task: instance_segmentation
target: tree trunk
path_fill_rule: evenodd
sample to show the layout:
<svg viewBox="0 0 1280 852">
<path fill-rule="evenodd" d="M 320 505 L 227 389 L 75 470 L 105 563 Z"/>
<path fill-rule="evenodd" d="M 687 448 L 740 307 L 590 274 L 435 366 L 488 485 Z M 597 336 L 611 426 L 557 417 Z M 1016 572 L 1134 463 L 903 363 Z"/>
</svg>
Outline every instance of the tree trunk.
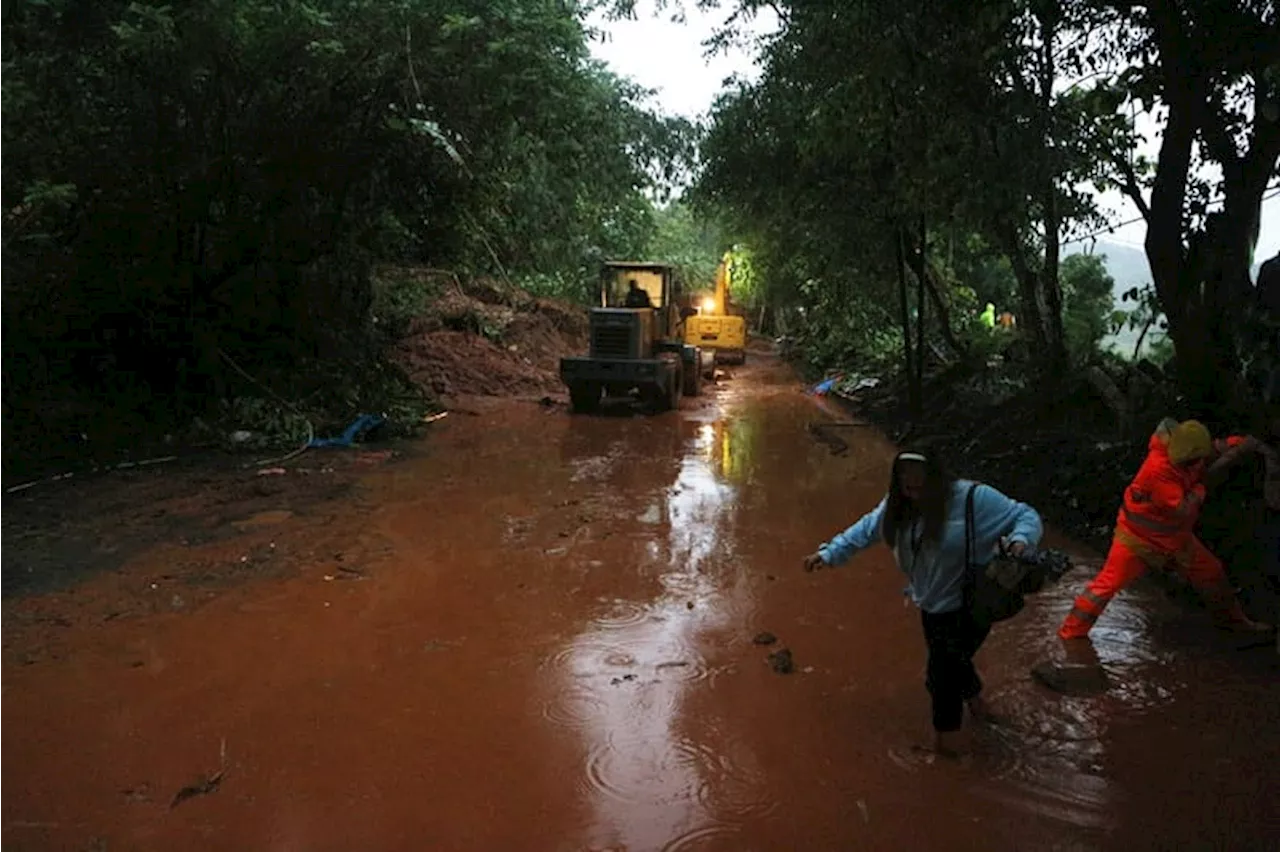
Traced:
<svg viewBox="0 0 1280 852">
<path fill-rule="evenodd" d="M 919 400 L 921 407 L 917 414 L 923 413 L 923 390 L 926 356 L 925 339 L 926 317 L 926 303 L 925 298 L 927 267 L 927 234 L 925 220 L 921 215 L 919 223 L 919 249 L 914 255 L 916 262 L 914 271 L 917 279 L 916 306 L 917 311 L 916 332 L 916 377 L 915 381 Z"/>
<path fill-rule="evenodd" d="M 1042 327 L 1044 347 L 1041 360 L 1042 371 L 1050 380 L 1055 382 L 1065 375 L 1068 363 L 1063 322 L 1063 308 L 1059 276 L 1061 218 L 1058 207 L 1057 179 L 1059 172 L 1050 124 L 1053 106 L 1053 88 L 1056 78 L 1054 54 L 1057 23 L 1052 4 L 1048 4 L 1042 17 L 1041 60 L 1039 66 L 1040 109 L 1039 120 L 1045 147 L 1041 192 L 1045 240 L 1043 264 L 1041 268 L 1040 285 L 1035 294 L 1036 304 Z"/>
<path fill-rule="evenodd" d="M 951 324 L 950 310 L 941 294 L 942 286 L 942 277 L 935 264 L 927 262 L 924 258 L 924 251 L 921 247 L 922 259 L 920 265 L 924 271 L 924 286 L 928 300 L 933 306 L 937 319 L 937 325 L 947 347 L 955 354 L 963 358 L 968 354 L 967 348 L 956 336 Z M 953 237 L 950 244 L 954 246 Z M 924 244 L 922 236 L 921 246 Z"/>
<path fill-rule="evenodd" d="M 963 358 L 969 354 L 967 348 L 956 336 L 951 324 L 950 310 L 941 295 L 940 277 L 935 267 L 931 265 L 926 276 L 926 287 L 929 298 L 933 305 L 938 318 L 937 323 L 944 340 L 950 349 L 957 355 Z"/>
<path fill-rule="evenodd" d="M 1036 368 L 1047 381 L 1056 382 L 1064 375 L 1067 362 L 1061 312 L 1062 306 L 1060 289 L 1057 282 L 1057 265 L 1055 261 L 1051 271 L 1045 269 L 1046 263 L 1036 270 L 1028 260 L 1028 251 L 1015 225 L 1006 222 L 999 232 L 1002 250 L 1009 259 L 1018 284 L 1020 309 L 1025 320 L 1019 320 L 1019 327 L 1029 332 Z M 1056 262 L 1056 244 L 1053 256 Z"/>
<path fill-rule="evenodd" d="M 1151 24 L 1159 47 L 1163 98 L 1169 109 L 1151 194 L 1145 248 L 1159 301 L 1169 323 L 1169 333 L 1175 347 L 1179 383 L 1195 414 L 1204 418 L 1226 413 L 1240 402 L 1239 360 L 1236 350 L 1238 320 L 1251 287 L 1249 265 L 1263 196 L 1280 154 L 1280 123 L 1265 119 L 1262 100 L 1269 96 L 1268 87 L 1258 85 L 1248 151 L 1242 156 L 1213 107 L 1209 82 L 1198 67 L 1195 48 L 1173 3 L 1155 3 L 1151 9 Z M 1209 158 L 1223 166 L 1224 210 L 1209 217 L 1204 232 L 1190 235 L 1189 250 L 1184 248 L 1183 218 L 1193 145 L 1199 134 Z"/>
<path fill-rule="evenodd" d="M 911 327 L 906 272 L 906 261 L 904 243 L 904 235 L 901 229 L 896 230 L 895 253 L 898 281 L 900 320 L 903 338 L 903 368 L 908 381 L 908 392 L 909 408 L 913 417 L 918 416 L 920 408 L 920 390 L 916 383 L 911 335 Z"/>
</svg>

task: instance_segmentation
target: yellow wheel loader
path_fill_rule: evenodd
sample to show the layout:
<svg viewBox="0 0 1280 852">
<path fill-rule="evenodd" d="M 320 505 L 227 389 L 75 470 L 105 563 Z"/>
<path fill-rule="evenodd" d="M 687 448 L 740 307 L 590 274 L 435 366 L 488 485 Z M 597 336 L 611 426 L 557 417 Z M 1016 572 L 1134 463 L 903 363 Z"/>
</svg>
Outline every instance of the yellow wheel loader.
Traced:
<svg viewBox="0 0 1280 852">
<path fill-rule="evenodd" d="M 693 302 L 698 312 L 685 321 L 685 342 L 691 346 L 696 346 L 713 351 L 716 364 L 743 364 L 746 357 L 746 318 L 734 311 L 730 304 L 730 286 L 732 270 L 731 254 L 726 253 L 717 268 L 714 291 Z"/>
<path fill-rule="evenodd" d="M 629 397 L 633 391 L 657 411 L 677 409 L 681 396 L 699 396 L 705 362 L 711 359 L 698 346 L 684 343 L 682 326 L 693 310 L 679 306 L 674 265 L 662 263 L 638 262 L 606 262 L 601 278 L 598 306 L 592 308 L 589 315 L 590 347 L 588 355 L 561 358 L 559 374 L 569 391 L 574 412 L 593 412 L 604 397 Z"/>
</svg>

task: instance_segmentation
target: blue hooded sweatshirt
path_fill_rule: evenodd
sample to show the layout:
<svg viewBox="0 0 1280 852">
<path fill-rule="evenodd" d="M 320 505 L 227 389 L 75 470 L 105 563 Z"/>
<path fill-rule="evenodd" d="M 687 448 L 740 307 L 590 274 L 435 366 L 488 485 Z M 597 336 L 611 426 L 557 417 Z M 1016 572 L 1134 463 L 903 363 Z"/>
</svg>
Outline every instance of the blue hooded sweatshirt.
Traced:
<svg viewBox="0 0 1280 852">
<path fill-rule="evenodd" d="M 972 482 L 961 480 L 954 482 L 948 505 L 947 519 L 939 542 L 912 548 L 912 541 L 918 541 L 922 531 L 922 521 L 918 519 L 907 528 L 899 531 L 897 546 L 893 548 L 898 565 L 908 578 L 906 593 L 924 611 L 935 614 L 955 611 L 963 605 L 963 585 L 965 569 L 965 515 L 967 494 Z M 974 563 L 979 566 L 986 565 L 994 556 L 1001 538 L 1023 543 L 1030 551 L 1038 546 L 1043 530 L 1039 514 L 1028 505 L 1013 500 L 991 486 L 979 483 L 974 492 Z M 819 548 L 819 554 L 827 565 L 841 565 L 858 552 L 882 540 L 881 525 L 888 495 L 876 507 L 847 529 Z"/>
</svg>

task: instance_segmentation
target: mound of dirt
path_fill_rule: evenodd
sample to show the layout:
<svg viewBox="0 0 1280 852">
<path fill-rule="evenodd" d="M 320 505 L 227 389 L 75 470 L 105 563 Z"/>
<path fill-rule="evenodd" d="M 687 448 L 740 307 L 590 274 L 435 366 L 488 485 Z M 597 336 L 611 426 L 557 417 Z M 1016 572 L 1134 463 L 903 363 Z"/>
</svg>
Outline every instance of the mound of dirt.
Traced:
<svg viewBox="0 0 1280 852">
<path fill-rule="evenodd" d="M 535 297 L 493 279 L 478 279 L 447 289 L 423 315 L 412 322 L 406 336 L 394 347 L 393 357 L 414 381 L 442 396 L 488 395 L 493 396 L 556 393 L 564 391 L 558 375 L 560 357 L 586 351 L 588 331 L 587 312 L 579 306 Z"/>
</svg>

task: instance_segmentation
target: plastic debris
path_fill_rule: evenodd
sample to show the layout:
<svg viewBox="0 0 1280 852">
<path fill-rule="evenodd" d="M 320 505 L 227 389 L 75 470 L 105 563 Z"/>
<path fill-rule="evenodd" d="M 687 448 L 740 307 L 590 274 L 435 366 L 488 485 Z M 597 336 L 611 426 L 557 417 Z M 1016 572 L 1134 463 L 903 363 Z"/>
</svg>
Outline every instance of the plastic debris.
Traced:
<svg viewBox="0 0 1280 852">
<path fill-rule="evenodd" d="M 386 418 L 380 415 L 360 414 L 338 438 L 314 438 L 308 443 L 307 447 L 349 447 L 364 433 L 386 422 Z"/>
<path fill-rule="evenodd" d="M 823 396 L 829 392 L 843 379 L 843 375 L 839 374 L 820 382 L 812 387 L 809 392 L 814 395 Z"/>
</svg>

